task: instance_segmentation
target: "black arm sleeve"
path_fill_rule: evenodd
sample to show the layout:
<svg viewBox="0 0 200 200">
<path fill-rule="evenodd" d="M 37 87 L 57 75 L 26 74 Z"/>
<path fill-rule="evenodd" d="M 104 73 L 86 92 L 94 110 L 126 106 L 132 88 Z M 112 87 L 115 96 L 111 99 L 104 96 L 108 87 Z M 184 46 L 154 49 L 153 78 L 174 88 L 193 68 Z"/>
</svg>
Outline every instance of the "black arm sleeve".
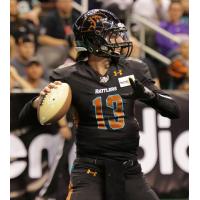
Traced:
<svg viewBox="0 0 200 200">
<path fill-rule="evenodd" d="M 147 65 L 143 63 L 142 62 L 140 69 L 141 77 L 140 75 L 140 80 L 143 85 L 155 93 L 156 97 L 152 99 L 147 101 L 142 101 L 145 103 L 156 110 L 157 111 L 163 116 L 166 117 L 173 119 L 181 117 L 180 116 L 180 110 L 177 104 L 172 97 L 171 97 L 166 93 L 159 89 L 154 85 L 154 81 L 151 78 L 151 76 Z"/>
<path fill-rule="evenodd" d="M 162 91 L 155 88 L 155 85 L 154 87 L 150 86 L 151 87 L 145 86 L 147 87 L 153 91 L 156 95 L 155 98 L 152 99 L 148 101 L 142 101 L 144 102 L 148 105 L 150 106 L 160 113 L 162 116 L 167 117 L 173 119 L 179 118 L 180 116 L 180 110 L 177 104 L 172 97 L 171 97 L 167 94 Z"/>
<path fill-rule="evenodd" d="M 22 109 L 19 115 L 19 121 L 20 125 L 25 125 L 23 126 L 30 125 L 38 125 L 40 124 L 37 117 L 37 109 L 35 109 L 32 105 L 32 104 L 36 97 L 35 98 L 26 103 Z"/>
</svg>

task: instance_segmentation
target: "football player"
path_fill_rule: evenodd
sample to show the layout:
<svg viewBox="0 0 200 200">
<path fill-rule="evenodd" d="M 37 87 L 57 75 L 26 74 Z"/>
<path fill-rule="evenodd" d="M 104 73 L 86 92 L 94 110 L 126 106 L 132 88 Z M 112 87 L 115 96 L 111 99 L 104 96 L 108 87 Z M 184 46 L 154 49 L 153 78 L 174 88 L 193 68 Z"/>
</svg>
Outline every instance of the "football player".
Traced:
<svg viewBox="0 0 200 200">
<path fill-rule="evenodd" d="M 76 134 L 77 156 L 72 169 L 71 178 L 67 200 L 158 200 L 159 198 L 146 182 L 137 159 L 137 152 L 139 144 L 139 125 L 135 117 L 134 110 L 135 101 L 138 100 L 143 102 L 150 106 L 164 116 L 173 119 L 179 117 L 179 109 L 175 101 L 167 94 L 157 88 L 152 80 L 146 64 L 138 60 L 133 60 L 128 58 L 131 53 L 133 47 L 127 36 L 127 29 L 118 19 L 115 15 L 108 11 L 100 9 L 95 9 L 87 12 L 79 17 L 74 25 L 74 32 L 79 54 L 77 63 L 69 67 L 62 66 L 54 70 L 50 77 L 51 83 L 41 91 L 40 95 L 42 96 L 49 92 L 55 87 L 62 82 L 68 83 L 72 90 L 72 105 L 76 108 L 79 118 Z M 26 104 L 21 113 L 21 120 L 37 120 L 36 108 L 40 98 L 36 98 Z M 31 115 L 36 117 L 27 117 Z"/>
</svg>

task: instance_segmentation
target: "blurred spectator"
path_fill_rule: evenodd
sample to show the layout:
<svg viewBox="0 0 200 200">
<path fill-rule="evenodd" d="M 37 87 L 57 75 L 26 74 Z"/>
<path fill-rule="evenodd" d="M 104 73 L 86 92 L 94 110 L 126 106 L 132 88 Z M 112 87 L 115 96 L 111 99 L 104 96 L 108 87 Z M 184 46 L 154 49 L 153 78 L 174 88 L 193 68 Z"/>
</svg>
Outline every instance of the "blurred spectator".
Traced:
<svg viewBox="0 0 200 200">
<path fill-rule="evenodd" d="M 159 24 L 161 20 L 165 20 L 167 17 L 167 12 L 170 2 L 170 0 L 137 0 L 133 5 L 133 13 L 144 17 L 148 19 L 150 21 L 154 23 L 159 25 Z M 155 41 L 155 34 L 156 34 L 154 30 L 147 26 L 145 26 L 145 44 L 154 49 L 158 48 L 157 47 Z M 133 25 L 131 29 L 137 37 L 139 37 L 138 33 L 140 32 L 141 28 L 141 24 L 134 21 L 134 17 L 132 20 Z"/>
<path fill-rule="evenodd" d="M 11 22 L 15 20 L 18 16 L 17 4 L 17 0 L 10 0 L 10 20 Z"/>
<path fill-rule="evenodd" d="M 168 72 L 170 76 L 170 82 L 169 89 L 177 89 L 188 90 L 189 81 L 188 76 L 189 78 L 189 43 L 187 39 L 180 44 L 179 50 L 179 54 L 172 58 L 172 62 L 168 69 Z"/>
<path fill-rule="evenodd" d="M 10 92 L 12 92 L 14 88 L 15 89 L 30 90 L 32 90 L 33 89 L 31 85 L 22 77 L 19 74 L 14 66 L 10 66 Z"/>
<path fill-rule="evenodd" d="M 167 21 L 163 21 L 160 23 L 160 27 L 177 36 L 181 39 L 185 39 L 188 38 L 189 30 L 188 24 L 184 23 L 181 19 L 183 13 L 183 9 L 181 4 L 180 1 L 172 1 L 169 7 L 168 14 L 169 12 L 169 20 Z M 170 52 L 176 50 L 176 49 L 178 46 L 178 44 L 170 40 L 158 33 L 157 33 L 156 37 L 156 41 L 160 52 L 168 57 Z"/>
<path fill-rule="evenodd" d="M 182 19 L 185 23 L 189 24 L 189 0 L 181 0 L 181 2 L 183 9 L 183 14 Z"/>
<path fill-rule="evenodd" d="M 50 68 L 54 68 L 63 63 L 67 56 L 69 48 L 71 48 L 74 38 L 72 28 L 73 24 L 80 14 L 77 11 L 73 10 L 73 6 L 72 5 L 73 1 L 71 0 L 57 0 L 56 3 L 56 7 L 57 9 L 53 11 L 49 14 L 41 28 L 41 36 L 39 37 L 39 41 L 42 46 L 39 48 L 38 52 L 38 56 L 42 56 L 40 57 L 43 58 L 43 65 L 46 67 Z"/>
<path fill-rule="evenodd" d="M 10 60 L 11 60 L 15 57 L 16 51 L 16 46 L 14 37 L 11 35 L 10 36 Z"/>
<path fill-rule="evenodd" d="M 37 41 L 38 30 L 37 28 L 31 21 L 25 20 L 21 18 L 19 13 L 18 11 L 18 7 L 17 0 L 10 0 L 10 32 L 11 36 L 15 38 L 15 40 L 18 40 L 18 38 L 24 35 L 30 34 L 34 35 L 34 39 L 36 43 Z"/>
<path fill-rule="evenodd" d="M 88 10 L 95 9 L 103 8 L 102 7 L 102 1 L 100 0 L 91 0 L 93 1 L 89 0 L 88 4 L 89 2 L 88 8 L 89 6 Z M 76 2 L 78 1 L 76 0 L 75 0 Z M 79 3 L 80 3 L 80 2 L 79 1 Z"/>
<path fill-rule="evenodd" d="M 18 10 L 21 18 L 23 19 L 32 21 L 36 26 L 39 25 L 39 16 L 41 12 L 40 2 L 37 0 L 18 0 Z"/>
<path fill-rule="evenodd" d="M 132 10 L 132 5 L 133 1 L 131 0 L 103 0 L 102 3 L 103 3 L 102 5 L 103 9 L 109 10 L 110 11 L 116 15 L 122 23 L 124 23 L 127 27 L 129 30 L 130 25 L 128 24 L 130 20 L 129 19 L 130 14 L 131 16 Z"/>
<path fill-rule="evenodd" d="M 165 20 L 167 17 L 167 12 L 170 2 L 170 0 L 137 0 L 133 5 L 133 11 L 134 13 L 147 18 L 147 19 L 152 21 L 153 22 L 157 24 L 159 24 L 160 20 Z"/>
<path fill-rule="evenodd" d="M 110 6 L 112 4 L 117 4 L 118 5 L 120 10 L 125 10 L 129 8 L 130 6 L 131 4 L 132 6 L 133 0 L 102 0 L 102 5 L 104 8 Z"/>
<path fill-rule="evenodd" d="M 47 84 L 48 86 L 48 82 L 42 78 L 44 74 L 44 70 L 43 66 L 42 66 L 40 61 L 37 57 L 33 57 L 26 66 L 25 68 L 25 72 L 26 76 L 25 79 L 32 87 L 34 89 L 42 90 Z"/>
<path fill-rule="evenodd" d="M 35 52 L 35 46 L 34 39 L 32 35 L 25 35 L 21 37 L 17 40 L 18 49 L 17 47 L 17 52 L 15 56 L 11 61 L 11 64 L 16 68 L 18 72 L 21 76 L 25 76 L 25 67 L 28 63 L 31 57 L 32 58 L 34 56 Z"/>
<path fill-rule="evenodd" d="M 126 24 L 127 20 L 126 10 L 124 10 L 120 9 L 120 6 L 116 3 L 111 3 L 113 4 L 109 4 L 103 8 L 105 9 L 112 12 L 113 13 L 117 16 L 122 23 Z"/>
<path fill-rule="evenodd" d="M 54 46 L 63 45 L 67 46 L 68 44 L 67 40 L 65 40 L 73 34 L 72 28 L 73 24 L 80 14 L 73 10 L 72 4 L 73 0 L 57 0 L 56 5 L 57 9 L 51 12 L 47 18 L 44 24 L 42 25 L 41 32 L 43 34 L 40 38 L 40 40 L 41 44 L 45 44 Z"/>
<path fill-rule="evenodd" d="M 41 7 L 42 11 L 41 15 L 42 13 L 42 15 L 46 15 L 48 11 L 49 12 L 51 10 L 55 9 L 55 4 L 56 0 L 39 0 L 40 2 Z"/>
</svg>

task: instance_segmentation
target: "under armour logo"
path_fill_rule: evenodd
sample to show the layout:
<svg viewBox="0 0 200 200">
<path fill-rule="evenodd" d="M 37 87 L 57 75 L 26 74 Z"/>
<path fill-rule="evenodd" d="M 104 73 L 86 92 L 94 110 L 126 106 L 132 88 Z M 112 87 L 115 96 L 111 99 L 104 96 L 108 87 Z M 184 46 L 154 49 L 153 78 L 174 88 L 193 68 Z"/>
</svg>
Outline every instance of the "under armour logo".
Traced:
<svg viewBox="0 0 200 200">
<path fill-rule="evenodd" d="M 113 71 L 114 76 L 116 76 L 120 75 L 120 77 L 123 73 L 124 72 L 120 69 L 121 70 L 115 71 L 117 70 Z"/>
<path fill-rule="evenodd" d="M 96 176 L 97 174 L 97 172 L 95 171 L 90 170 L 92 169 L 87 169 L 86 173 L 89 174 L 93 175 L 91 176 Z"/>
</svg>

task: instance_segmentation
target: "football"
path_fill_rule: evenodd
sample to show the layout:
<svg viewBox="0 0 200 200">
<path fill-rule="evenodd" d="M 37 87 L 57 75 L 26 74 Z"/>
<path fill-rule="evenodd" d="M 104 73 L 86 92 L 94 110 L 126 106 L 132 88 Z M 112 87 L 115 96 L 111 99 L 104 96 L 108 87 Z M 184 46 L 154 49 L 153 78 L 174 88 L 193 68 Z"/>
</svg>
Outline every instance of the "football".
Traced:
<svg viewBox="0 0 200 200">
<path fill-rule="evenodd" d="M 57 85 L 57 88 L 55 88 L 51 89 L 51 92 L 40 98 L 40 102 L 37 108 L 37 111 L 38 119 L 41 125 L 44 125 L 51 124 L 58 121 L 60 119 L 66 114 L 69 109 L 71 103 L 72 95 L 71 89 L 69 85 L 66 83 L 62 83 L 61 85 Z"/>
</svg>

